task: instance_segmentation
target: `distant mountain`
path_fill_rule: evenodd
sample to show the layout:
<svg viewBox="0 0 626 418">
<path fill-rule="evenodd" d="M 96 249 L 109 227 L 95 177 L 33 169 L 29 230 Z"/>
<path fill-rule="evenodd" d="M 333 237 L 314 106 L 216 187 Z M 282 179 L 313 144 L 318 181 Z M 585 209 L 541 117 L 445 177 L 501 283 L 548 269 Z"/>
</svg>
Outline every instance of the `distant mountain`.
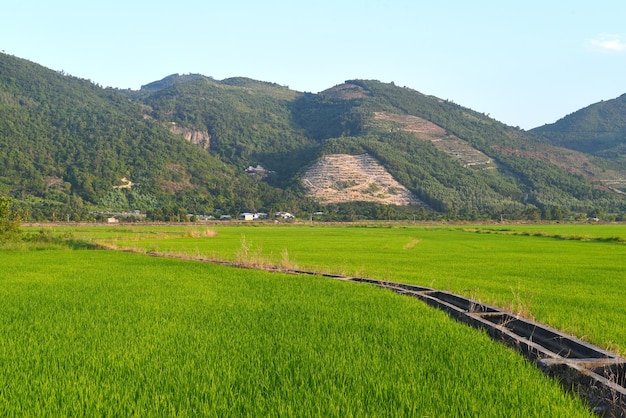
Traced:
<svg viewBox="0 0 626 418">
<path fill-rule="evenodd" d="M 337 219 L 389 217 L 440 217 L 473 219 L 582 217 L 600 212 L 618 214 L 625 212 L 626 171 L 616 162 L 584 147 L 573 150 L 550 141 L 543 131 L 530 133 L 505 125 L 481 113 L 414 90 L 372 80 L 350 80 L 317 94 L 297 92 L 279 84 L 237 77 L 220 80 L 197 74 L 173 75 L 145 85 L 138 91 L 107 89 L 12 56 L 0 55 L 0 194 L 13 196 L 31 219 L 88 219 L 96 211 L 140 209 L 155 219 L 176 219 L 189 213 L 221 214 L 248 211 L 312 213 L 321 210 Z M 349 169 L 326 168 L 324 161 L 345 161 L 327 157 L 338 154 L 357 156 L 368 164 Z M 390 201 L 401 202 L 391 213 L 386 204 Z M 401 190 L 408 198 L 390 199 Z M 328 187 L 342 190 L 327 190 L 322 198 L 317 192 Z M 313 184 L 317 177 L 325 184 Z"/>
<path fill-rule="evenodd" d="M 535 128 L 531 132 L 541 135 L 549 143 L 602 157 L 615 162 L 619 162 L 621 167 L 626 167 L 626 94 L 617 98 L 596 103 L 570 114 L 554 123 Z"/>
<path fill-rule="evenodd" d="M 207 78 L 199 74 L 191 74 L 185 75 L 173 74 L 160 80 L 149 83 L 140 87 L 142 93 L 148 92 L 152 92 L 160 90 L 171 86 L 177 83 L 182 83 L 199 79 Z"/>
</svg>

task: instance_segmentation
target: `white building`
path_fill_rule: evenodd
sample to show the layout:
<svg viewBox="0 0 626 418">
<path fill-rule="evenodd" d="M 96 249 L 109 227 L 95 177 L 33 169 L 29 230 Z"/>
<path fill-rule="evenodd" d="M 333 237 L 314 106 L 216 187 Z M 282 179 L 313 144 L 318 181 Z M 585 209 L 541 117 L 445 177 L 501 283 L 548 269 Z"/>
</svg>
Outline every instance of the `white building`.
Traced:
<svg viewBox="0 0 626 418">
<path fill-rule="evenodd" d="M 245 212 L 247 213 L 240 213 L 239 216 L 239 220 L 250 221 L 264 219 L 266 219 L 268 215 L 267 213 L 249 213 Z"/>
<path fill-rule="evenodd" d="M 292 219 L 296 217 L 292 214 L 288 212 L 281 211 L 279 212 L 275 212 L 274 216 L 277 218 L 281 218 L 285 220 L 288 219 Z"/>
</svg>

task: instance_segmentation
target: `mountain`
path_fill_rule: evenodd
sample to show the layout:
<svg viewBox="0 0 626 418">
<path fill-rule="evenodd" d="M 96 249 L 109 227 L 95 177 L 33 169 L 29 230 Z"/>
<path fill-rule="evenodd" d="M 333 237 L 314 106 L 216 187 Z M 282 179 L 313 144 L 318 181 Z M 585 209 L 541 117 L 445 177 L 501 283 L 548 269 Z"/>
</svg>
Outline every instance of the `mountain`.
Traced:
<svg viewBox="0 0 626 418">
<path fill-rule="evenodd" d="M 531 132 L 541 135 L 546 141 L 551 144 L 576 150 L 604 158 L 619 164 L 619 167 L 626 167 L 626 94 L 617 98 L 596 103 L 570 114 L 554 123 L 535 128 Z"/>
<path fill-rule="evenodd" d="M 52 71 L 28 61 L 5 55 L 0 55 L 0 194 L 12 196 L 22 203 L 27 219 L 85 219 L 92 210 L 137 210 L 158 212 L 161 218 L 177 217 L 180 211 L 200 213 L 217 209 L 231 212 L 273 203 L 274 197 L 282 195 L 281 189 L 273 194 L 270 186 L 252 179 L 234 166 L 226 164 L 218 157 L 185 140 L 183 136 L 172 133 L 170 127 L 146 115 L 146 105 L 130 100 L 118 90 L 100 88 L 91 82 Z M 133 185 L 130 189 L 118 188 L 126 183 L 121 179 L 129 179 Z"/>
<path fill-rule="evenodd" d="M 436 97 L 424 95 L 414 90 L 370 80 L 352 80 L 316 95 L 304 95 L 297 101 L 296 118 L 312 137 L 320 139 L 325 147 L 324 152 L 369 153 L 385 166 L 399 181 L 435 210 L 471 217 L 477 213 L 501 213 L 514 216 L 532 216 L 539 207 L 545 216 L 547 211 L 563 209 L 581 211 L 622 207 L 623 198 L 616 192 L 611 192 L 596 174 L 603 170 L 585 154 L 548 145 L 523 131 L 505 125 L 482 114 Z M 606 173 L 618 179 L 624 176 L 619 172 Z"/>
<path fill-rule="evenodd" d="M 266 83 L 244 78 L 231 78 L 219 81 L 206 77 L 187 80 L 179 80 L 156 91 L 140 89 L 139 96 L 146 112 L 144 116 L 167 126 L 174 126 L 194 132 L 204 132 L 210 139 L 208 149 L 212 155 L 219 156 L 221 160 L 243 172 L 246 167 L 259 164 L 277 174 L 266 179 L 270 183 L 284 188 L 290 185 L 296 172 L 310 160 L 310 156 L 319 145 L 317 141 L 307 136 L 303 130 L 293 122 L 291 106 L 301 94 L 273 83 Z"/>
<path fill-rule="evenodd" d="M 56 72 L 22 59 L 0 54 L 0 195 L 12 195 L 31 219 L 85 219 L 97 211 L 140 209 L 155 219 L 174 219 L 185 213 L 233 214 L 244 211 L 326 212 L 336 219 L 391 217 L 440 217 L 472 219 L 582 216 L 600 212 L 617 214 L 626 212 L 622 168 L 604 157 L 553 145 L 543 135 L 510 127 L 471 109 L 407 88 L 372 80 L 349 80 L 317 94 L 297 92 L 279 84 L 238 77 L 219 80 L 197 74 L 175 75 L 144 85 L 139 91 L 104 89 L 91 82 Z M 338 161 L 336 155 L 357 157 L 351 170 L 332 168 L 323 162 Z M 328 200 L 315 194 L 317 190 L 339 187 L 341 198 Z M 389 199 L 401 190 L 406 199 Z M 388 201 L 403 202 L 390 210 Z M 311 178 L 323 179 L 323 184 L 314 184 Z"/>
<path fill-rule="evenodd" d="M 203 79 L 207 77 L 197 74 L 189 74 L 185 75 L 173 74 L 160 80 L 149 83 L 145 85 L 141 86 L 140 92 L 144 93 L 156 91 L 166 88 L 173 85 L 177 83 L 182 83 L 199 79 Z"/>
</svg>

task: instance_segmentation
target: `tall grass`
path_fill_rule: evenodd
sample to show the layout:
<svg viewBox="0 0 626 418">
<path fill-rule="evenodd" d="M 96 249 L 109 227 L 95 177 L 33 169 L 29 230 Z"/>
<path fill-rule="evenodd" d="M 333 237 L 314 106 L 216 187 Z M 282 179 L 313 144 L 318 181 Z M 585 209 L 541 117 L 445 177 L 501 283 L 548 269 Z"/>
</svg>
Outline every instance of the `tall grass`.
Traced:
<svg viewBox="0 0 626 418">
<path fill-rule="evenodd" d="M 24 252 L 0 251 L 0 412 L 2 416 L 285 416 L 569 416 L 591 416 L 579 400 L 563 393 L 557 385 L 509 349 L 411 298 L 406 298 L 365 285 L 239 269 L 171 259 L 157 259 L 138 254 L 97 251 L 50 251 Z"/>
</svg>

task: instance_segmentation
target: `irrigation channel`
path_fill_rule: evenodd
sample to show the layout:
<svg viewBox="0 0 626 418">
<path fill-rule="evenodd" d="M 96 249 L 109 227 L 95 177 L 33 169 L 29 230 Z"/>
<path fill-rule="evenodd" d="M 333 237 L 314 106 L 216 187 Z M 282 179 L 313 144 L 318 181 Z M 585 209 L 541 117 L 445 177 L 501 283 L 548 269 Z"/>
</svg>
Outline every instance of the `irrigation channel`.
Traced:
<svg viewBox="0 0 626 418">
<path fill-rule="evenodd" d="M 491 338 L 503 342 L 519 351 L 528 359 L 532 361 L 543 371 L 550 376 L 557 379 L 566 389 L 571 390 L 586 400 L 596 413 L 604 416 L 617 417 L 626 417 L 626 359 L 587 343 L 542 324 L 522 318 L 509 312 L 448 292 L 411 285 L 354 277 L 336 277 L 345 280 L 367 283 L 405 295 L 418 298 L 429 305 L 443 310 L 456 320 L 486 331 Z"/>
<path fill-rule="evenodd" d="M 492 339 L 503 342 L 516 349 L 525 357 L 537 365 L 543 372 L 559 381 L 566 390 L 570 390 L 586 400 L 594 412 L 602 416 L 611 417 L 626 417 L 626 359 L 542 324 L 521 317 L 512 313 L 445 291 L 419 286 L 372 279 L 273 267 L 264 267 L 263 270 L 283 273 L 326 277 L 339 280 L 365 283 L 393 291 L 399 294 L 417 298 L 432 306 L 444 311 L 455 319 L 478 329 L 485 330 Z M 192 258 L 195 260 L 243 268 L 254 268 L 256 267 L 225 261 L 220 261 L 201 258 Z M 174 255 L 147 253 L 154 256 L 182 258 Z"/>
</svg>

